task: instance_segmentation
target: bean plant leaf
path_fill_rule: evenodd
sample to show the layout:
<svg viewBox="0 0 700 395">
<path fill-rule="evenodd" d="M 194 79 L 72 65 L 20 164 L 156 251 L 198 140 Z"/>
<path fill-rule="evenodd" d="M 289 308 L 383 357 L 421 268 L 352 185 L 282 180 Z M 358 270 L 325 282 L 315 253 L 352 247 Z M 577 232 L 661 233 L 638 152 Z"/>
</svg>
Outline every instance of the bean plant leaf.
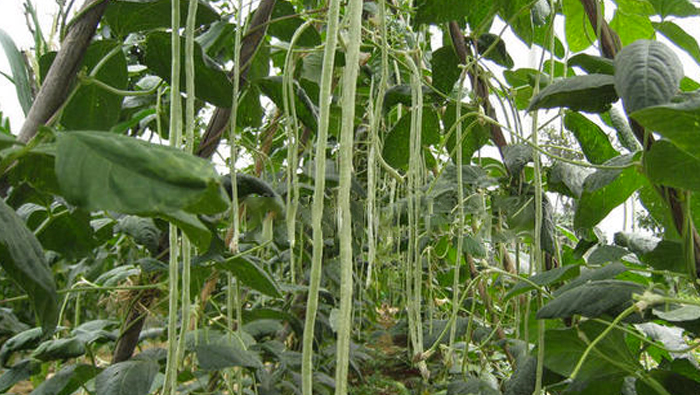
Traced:
<svg viewBox="0 0 700 395">
<path fill-rule="evenodd" d="M 0 29 L 0 41 L 8 61 L 12 75 L 12 80 L 14 84 L 17 95 L 24 114 L 26 115 L 31 107 L 33 100 L 32 92 L 28 74 L 23 57 L 12 39 L 4 30 Z"/>
<path fill-rule="evenodd" d="M 566 318 L 578 315 L 590 318 L 595 318 L 605 315 L 616 316 L 627 308 L 633 303 L 632 294 L 642 294 L 646 288 L 642 285 L 634 282 L 615 280 L 602 280 L 586 283 L 561 293 L 542 307 L 537 314 L 537 319 Z"/>
<path fill-rule="evenodd" d="M 508 21 L 510 27 L 518 38 L 529 46 L 532 44 L 534 36 L 534 26 L 531 11 L 533 3 L 532 1 L 524 0 L 497 0 L 493 3 L 498 7 L 498 13 L 503 20 Z"/>
<path fill-rule="evenodd" d="M 504 163 L 511 174 L 519 174 L 524 169 L 527 164 L 533 160 L 533 151 L 532 147 L 523 143 L 521 144 L 514 144 L 504 147 Z"/>
<path fill-rule="evenodd" d="M 596 124 L 581 114 L 567 110 L 564 120 L 564 124 L 565 128 L 573 133 L 588 161 L 595 164 L 601 164 L 611 159 L 619 154 L 613 147 L 606 133 Z"/>
<path fill-rule="evenodd" d="M 71 364 L 63 368 L 55 374 L 40 384 L 31 394 L 34 395 L 69 395 L 73 393 L 100 372 L 100 369 L 90 365 L 84 364 Z"/>
<path fill-rule="evenodd" d="M 216 106 L 226 108 L 231 107 L 231 100 L 232 84 L 225 72 L 215 65 L 214 61 L 205 57 L 199 44 L 195 43 L 194 56 L 195 80 L 195 96 Z M 157 31 L 148 34 L 146 38 L 144 62 L 152 72 L 167 82 L 171 83 L 171 64 L 172 60 L 171 41 L 171 35 L 165 32 Z M 185 73 L 182 73 L 180 83 L 184 90 L 185 84 Z M 185 64 L 185 54 L 182 50 L 181 63 Z M 185 48 L 185 40 L 181 36 L 181 47 Z"/>
<path fill-rule="evenodd" d="M 700 122 L 700 94 L 689 94 L 680 97 L 680 101 L 648 107 L 631 113 L 631 117 L 638 121 L 644 127 L 660 134 L 671 141 L 680 148 L 695 156 L 700 156 L 696 153 L 700 152 L 700 139 L 697 139 Z"/>
<path fill-rule="evenodd" d="M 428 24 L 439 24 L 455 20 L 460 21 L 468 16 L 473 5 L 463 2 L 456 2 L 452 0 L 421 0 L 416 3 L 416 15 L 414 21 L 415 25 Z"/>
<path fill-rule="evenodd" d="M 591 46 L 596 39 L 596 34 L 592 27 L 584 10 L 582 3 L 577 0 L 562 0 L 562 8 L 565 18 L 565 35 L 569 50 L 575 53 L 582 51 Z"/>
<path fill-rule="evenodd" d="M 82 83 L 65 107 L 62 112 L 61 123 L 65 128 L 73 130 L 108 130 L 117 123 L 120 118 L 123 96 L 108 91 L 101 87 L 88 83 Z M 92 77 L 105 84 L 117 89 L 126 89 L 128 81 L 126 57 L 119 47 L 120 42 L 109 40 L 100 40 L 92 43 L 86 51 L 82 66 L 88 73 L 92 74 L 95 67 L 101 63 L 101 67 Z M 117 53 L 110 53 L 116 49 Z M 105 60 L 106 56 L 111 56 Z"/>
<path fill-rule="evenodd" d="M 653 250 L 639 255 L 641 261 L 656 270 L 666 270 L 678 273 L 685 274 L 689 273 L 688 269 L 685 264 L 686 258 L 684 255 L 683 248 L 680 243 L 668 240 L 660 240 L 655 246 Z"/>
<path fill-rule="evenodd" d="M 304 89 L 294 80 L 294 108 L 296 115 L 303 124 L 315 132 L 317 129 L 318 116 L 316 107 L 311 100 Z M 280 110 L 285 107 L 284 102 L 284 86 L 283 77 L 279 76 L 270 76 L 257 81 L 256 84 L 264 94 L 270 98 Z"/>
<path fill-rule="evenodd" d="M 39 345 L 32 354 L 32 357 L 42 361 L 64 360 L 78 357 L 86 353 L 86 349 L 84 343 L 77 338 L 65 338 L 63 339 L 55 339 L 49 340 Z"/>
<path fill-rule="evenodd" d="M 618 261 L 625 256 L 630 254 L 630 251 L 627 249 L 622 247 L 611 245 L 599 245 L 591 251 L 589 255 L 587 260 L 588 264 L 593 265 L 600 265 Z"/>
<path fill-rule="evenodd" d="M 653 183 L 694 191 L 700 191 L 700 157 L 692 155 L 686 151 L 682 150 L 668 140 L 660 140 L 655 143 L 644 157 L 644 168 L 647 175 Z"/>
<path fill-rule="evenodd" d="M 153 382 L 159 370 L 159 364 L 153 360 L 136 358 L 121 362 L 111 365 L 95 377 L 95 392 L 103 395 L 145 395 L 149 393 Z"/>
<path fill-rule="evenodd" d="M 0 393 L 5 393 L 16 384 L 21 381 L 29 379 L 33 375 L 41 371 L 41 366 L 38 361 L 30 359 L 25 359 L 14 364 L 11 368 L 4 371 L 0 377 Z"/>
<path fill-rule="evenodd" d="M 447 395 L 471 394 L 488 395 L 498 395 L 502 394 L 489 383 L 483 380 L 474 378 L 464 381 L 460 380 L 451 382 L 447 386 Z"/>
<path fill-rule="evenodd" d="M 238 341 L 228 341 L 226 336 L 222 336 L 214 332 L 208 336 L 197 333 L 198 339 L 193 348 L 197 356 L 200 368 L 207 370 L 219 370 L 231 367 L 239 367 L 262 368 L 263 366 L 259 356 L 255 353 L 240 346 Z"/>
<path fill-rule="evenodd" d="M 649 16 L 654 13 L 653 7 L 645 1 L 629 0 L 617 0 L 615 14 L 610 22 L 610 26 L 617 34 L 623 46 L 633 43 L 635 40 L 653 38 L 654 36 L 654 29 L 651 24 Z"/>
<path fill-rule="evenodd" d="M 385 94 L 383 106 L 383 110 L 386 115 L 395 105 L 402 104 L 408 106 L 412 106 L 412 89 L 410 85 L 406 84 L 399 84 L 388 89 Z M 422 92 L 425 97 L 433 94 L 430 88 L 426 86 L 422 86 Z"/>
<path fill-rule="evenodd" d="M 536 288 L 531 284 L 533 283 L 539 286 L 546 286 L 565 281 L 578 275 L 579 274 L 580 266 L 576 265 L 569 265 L 556 268 L 534 275 L 528 279 L 530 281 L 520 281 L 510 290 L 506 296 L 507 299 L 529 291 Z"/>
<path fill-rule="evenodd" d="M 655 382 L 660 384 L 664 389 L 668 390 L 668 393 L 676 395 L 687 394 L 700 393 L 700 382 L 696 381 L 677 372 L 672 370 L 661 369 L 657 368 L 652 370 L 647 373 Z M 635 384 L 635 390 L 637 395 L 649 395 L 658 394 L 658 390 L 641 380 L 637 380 Z"/>
<path fill-rule="evenodd" d="M 637 167 L 631 166 L 620 170 L 600 169 L 586 178 L 583 192 L 579 200 L 574 217 L 574 225 L 576 229 L 582 229 L 591 228 L 596 225 L 602 220 L 615 208 L 627 200 L 636 190 L 645 185 L 647 179 L 637 171 Z M 613 158 L 603 164 L 607 166 L 622 166 L 629 165 L 633 160 L 633 155 L 624 155 Z"/>
<path fill-rule="evenodd" d="M 555 297 L 560 295 L 564 292 L 577 287 L 588 282 L 611 279 L 618 275 L 627 271 L 627 267 L 623 264 L 619 262 L 616 262 L 599 268 L 590 270 L 582 271 L 580 275 L 554 292 Z"/>
<path fill-rule="evenodd" d="M 482 122 L 477 114 L 478 110 L 476 107 L 463 105 L 461 111 L 460 117 L 465 117 L 461 120 L 462 132 L 461 138 L 462 158 L 463 164 L 468 164 L 475 153 L 489 142 L 490 134 L 490 126 Z M 451 103 L 447 106 L 443 118 L 446 136 L 445 145 L 454 163 L 457 163 L 457 133 L 455 124 L 456 120 L 456 105 Z M 466 115 L 470 113 L 475 113 L 472 115 Z"/>
<path fill-rule="evenodd" d="M 576 198 L 580 198 L 582 193 L 585 180 L 592 172 L 592 170 L 584 168 L 563 162 L 555 162 L 553 166 L 549 170 L 547 176 L 547 185 L 550 191 L 555 191 L 570 197 Z"/>
<path fill-rule="evenodd" d="M 217 263 L 216 266 L 233 274 L 241 283 L 266 295 L 279 299 L 282 295 L 278 285 L 272 277 L 255 263 L 248 258 L 234 256 L 221 263 Z"/>
<path fill-rule="evenodd" d="M 640 368 L 638 359 L 629 349 L 625 340 L 625 333 L 619 329 L 612 329 L 596 346 L 585 360 L 575 381 L 569 387 L 581 386 L 594 391 L 592 393 L 617 393 L 614 387 L 620 388 L 624 377 L 630 372 Z M 544 363 L 546 368 L 566 377 L 570 375 L 593 339 L 597 338 L 608 326 L 592 321 L 588 321 L 579 325 L 578 328 L 554 329 L 547 330 L 545 334 L 545 354 Z M 589 388 L 596 385 L 595 381 L 600 381 L 599 388 Z M 601 383 L 605 387 L 600 387 Z"/>
<path fill-rule="evenodd" d="M 689 0 L 648 0 L 650 4 L 654 7 L 655 12 L 664 19 L 668 16 L 673 16 L 686 17 L 700 14 L 700 10 Z"/>
<path fill-rule="evenodd" d="M 127 214 L 150 216 L 161 214 L 167 215 L 182 210 L 199 214 L 215 214 L 228 208 L 228 199 L 219 182 L 219 176 L 209 162 L 168 146 L 153 144 L 129 137 L 96 132 L 66 132 L 58 135 L 56 172 L 63 194 L 70 202 L 90 210 L 111 210 Z"/>
<path fill-rule="evenodd" d="M 2 133 L 0 133 L 0 150 L 10 147 L 17 144 L 20 144 L 13 135 L 6 134 Z"/>
<path fill-rule="evenodd" d="M 268 26 L 268 33 L 282 41 L 290 42 L 295 32 L 304 22 L 298 15 L 291 2 L 283 1 L 276 2 L 271 16 L 272 23 Z M 321 37 L 317 30 L 311 25 L 301 34 L 295 44 L 303 47 L 313 47 L 321 44 Z"/>
<path fill-rule="evenodd" d="M 673 51 L 661 42 L 648 40 L 638 40 L 622 49 L 615 57 L 615 75 L 614 80 L 615 90 L 622 99 L 627 112 L 631 113 L 651 106 L 668 103 L 678 90 L 680 82 L 683 76 L 683 68 L 679 59 Z"/>
<path fill-rule="evenodd" d="M 533 97 L 527 110 L 530 111 L 546 108 L 566 107 L 572 110 L 598 113 L 607 111 L 612 103 L 618 99 L 614 86 L 614 80 L 613 76 L 602 74 L 588 74 L 590 75 L 576 76 L 567 78 L 556 81 L 542 90 L 537 95 Z"/>
<path fill-rule="evenodd" d="M 514 66 L 514 62 L 507 51 L 505 42 L 496 34 L 488 33 L 483 33 L 477 40 L 477 47 L 479 54 L 484 56 L 487 59 L 491 60 L 500 65 L 510 70 Z"/>
<path fill-rule="evenodd" d="M 42 327 L 44 335 L 50 335 L 56 326 L 58 318 L 58 297 L 52 272 L 48 265 L 42 247 L 34 235 L 26 226 L 19 216 L 0 198 L 0 229 L 4 230 L 0 234 L 0 263 L 7 275 L 19 285 L 28 294 L 36 316 Z"/>
<path fill-rule="evenodd" d="M 675 23 L 670 21 L 665 21 L 663 22 L 652 22 L 652 24 L 657 31 L 661 33 L 673 43 L 682 49 L 694 59 L 696 63 L 700 64 L 700 47 L 694 37 L 688 33 Z"/>
<path fill-rule="evenodd" d="M 144 1 L 114 0 L 109 3 L 104 18 L 113 33 L 119 36 L 124 37 L 130 33 L 141 32 L 171 27 L 172 0 L 148 0 Z M 200 26 L 210 24 L 220 19 L 218 13 L 205 2 L 200 0 L 198 4 L 196 18 L 196 26 Z M 181 23 L 183 27 L 187 18 L 189 1 L 183 0 L 177 0 L 180 4 Z"/>
<path fill-rule="evenodd" d="M 4 367 L 6 366 L 12 354 L 17 351 L 27 350 L 36 347 L 41 341 L 43 334 L 42 329 L 37 327 L 37 328 L 28 329 L 13 336 L 4 342 L 0 350 L 0 365 Z"/>
<path fill-rule="evenodd" d="M 452 91 L 456 82 L 458 81 L 461 73 L 459 66 L 459 59 L 452 45 L 447 45 L 436 50 L 432 53 L 431 66 L 434 87 L 444 94 L 449 95 Z"/>
<path fill-rule="evenodd" d="M 412 116 L 410 113 L 406 113 L 386 135 L 383 148 L 382 155 L 388 164 L 396 168 L 407 168 L 409 163 L 410 153 L 411 120 Z M 436 112 L 429 107 L 424 107 L 422 115 L 421 140 L 422 147 L 426 147 L 439 141 L 440 132 L 440 124 Z"/>
<path fill-rule="evenodd" d="M 518 361 L 516 369 L 511 377 L 504 383 L 504 395 L 527 395 L 532 394 L 535 389 L 537 377 L 537 358 L 534 356 L 529 356 L 525 358 L 518 358 Z"/>
<path fill-rule="evenodd" d="M 585 53 L 581 53 L 576 55 L 575 55 L 568 59 L 567 63 L 570 67 L 575 66 L 579 67 L 589 74 L 599 74 L 614 75 L 614 64 L 612 60 L 603 57 L 590 55 Z"/>
</svg>

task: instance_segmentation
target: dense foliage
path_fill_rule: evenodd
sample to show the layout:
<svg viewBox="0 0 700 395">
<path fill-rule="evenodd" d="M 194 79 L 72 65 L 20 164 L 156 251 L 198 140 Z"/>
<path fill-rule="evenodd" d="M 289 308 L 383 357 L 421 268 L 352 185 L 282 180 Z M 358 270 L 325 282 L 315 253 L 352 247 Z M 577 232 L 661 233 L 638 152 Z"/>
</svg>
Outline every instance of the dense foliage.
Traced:
<svg viewBox="0 0 700 395">
<path fill-rule="evenodd" d="M 86 0 L 78 12 L 62 0 L 52 32 L 63 41 L 56 53 L 36 26 L 33 52 L 18 52 L 9 33 L 0 31 L 0 41 L 11 65 L 11 76 L 27 119 L 21 127 L 0 121 L 0 392 L 43 394 L 447 394 L 571 394 L 680 395 L 700 393 L 698 275 L 700 271 L 700 207 L 695 192 L 700 190 L 700 84 L 684 75 L 681 52 L 700 65 L 700 45 L 678 22 L 700 18 L 700 9 L 691 0 L 347 0 L 259 0 Z M 620 224 L 612 241 L 596 227 L 620 204 L 637 211 L 642 233 Z M 538 68 L 516 68 L 523 44 L 540 55 Z M 30 1 L 24 0 L 28 14 L 37 16 Z"/>
</svg>

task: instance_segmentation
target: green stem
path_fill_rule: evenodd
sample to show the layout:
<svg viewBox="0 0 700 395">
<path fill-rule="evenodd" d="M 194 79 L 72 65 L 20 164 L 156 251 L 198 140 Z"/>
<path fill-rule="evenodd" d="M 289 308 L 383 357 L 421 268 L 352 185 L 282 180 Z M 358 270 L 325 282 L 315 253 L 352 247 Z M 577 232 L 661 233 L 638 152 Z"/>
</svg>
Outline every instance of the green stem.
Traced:
<svg viewBox="0 0 700 395">
<path fill-rule="evenodd" d="M 628 316 L 638 309 L 637 304 L 632 304 L 615 318 L 609 326 L 589 344 L 580 358 L 570 376 L 572 380 L 576 378 L 583 364 L 590 353 L 600 341 L 626 317 Z"/>
</svg>

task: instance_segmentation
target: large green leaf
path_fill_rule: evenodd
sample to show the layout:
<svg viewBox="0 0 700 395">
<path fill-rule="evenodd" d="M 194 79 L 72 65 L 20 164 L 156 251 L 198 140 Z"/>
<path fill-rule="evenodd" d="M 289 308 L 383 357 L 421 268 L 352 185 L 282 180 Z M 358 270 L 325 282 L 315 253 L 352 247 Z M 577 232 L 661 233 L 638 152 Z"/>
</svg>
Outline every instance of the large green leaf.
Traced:
<svg viewBox="0 0 700 395">
<path fill-rule="evenodd" d="M 172 223 L 182 230 L 194 244 L 201 250 L 206 250 L 210 245 L 212 238 L 211 230 L 199 219 L 197 215 L 181 210 L 165 214 L 158 214 L 159 217 Z"/>
<path fill-rule="evenodd" d="M 563 162 L 555 162 L 553 166 L 549 169 L 547 176 L 547 186 L 550 191 L 555 191 L 570 197 L 576 198 L 580 198 L 583 191 L 583 187 L 585 180 L 592 172 L 590 169 L 580 167 Z"/>
<path fill-rule="evenodd" d="M 233 274 L 241 283 L 266 295 L 279 299 L 282 295 L 276 282 L 268 273 L 251 260 L 244 257 L 234 256 L 221 263 L 217 263 L 216 266 Z"/>
<path fill-rule="evenodd" d="M 683 68 L 681 62 L 673 51 L 664 44 L 657 41 L 645 40 L 638 40 L 622 49 L 615 57 L 615 74 L 614 83 L 616 92 L 623 100 L 626 111 L 630 113 L 651 106 L 668 103 L 678 90 L 680 82 L 683 76 Z"/>
<path fill-rule="evenodd" d="M 652 251 L 639 255 L 640 260 L 651 267 L 656 270 L 666 270 L 678 273 L 685 274 L 689 273 L 688 269 L 685 264 L 686 260 L 681 243 L 666 240 L 662 240 L 657 243 Z"/>
<path fill-rule="evenodd" d="M 198 331 L 190 333 L 187 342 L 188 349 L 192 349 L 196 353 L 199 365 L 202 369 L 209 370 L 219 370 L 231 367 L 239 367 L 262 368 L 263 366 L 259 356 L 255 353 L 243 347 L 241 342 L 245 343 L 246 339 L 245 337 L 232 341 L 229 337 L 218 331 Z M 251 342 L 253 338 L 248 338 Z"/>
<path fill-rule="evenodd" d="M 12 75 L 12 78 L 20 104 L 25 115 L 28 113 L 33 101 L 32 93 L 28 75 L 23 56 L 19 51 L 12 39 L 4 30 L 0 29 L 0 41 L 8 61 Z"/>
<path fill-rule="evenodd" d="M 700 191 L 700 158 L 692 155 L 686 151 L 682 150 L 668 140 L 660 140 L 655 143 L 644 157 L 644 168 L 647 175 L 653 183 L 694 191 Z"/>
<path fill-rule="evenodd" d="M 96 132 L 65 132 L 57 136 L 58 143 L 56 165 L 56 173 L 62 190 L 68 201 L 91 210 L 114 210 L 122 213 L 148 216 L 174 213 L 181 209 L 198 214 L 215 214 L 228 208 L 228 200 L 219 182 L 219 176 L 209 162 L 168 146 L 157 145 L 129 137 Z"/>
<path fill-rule="evenodd" d="M 529 395 L 534 392 L 537 378 L 537 358 L 534 356 L 529 356 L 525 358 L 519 358 L 516 367 L 516 369 L 512 375 L 504 384 L 504 395 Z"/>
<path fill-rule="evenodd" d="M 621 170 L 600 169 L 586 178 L 583 192 L 577 206 L 574 218 L 574 225 L 576 229 L 582 229 L 591 228 L 596 225 L 610 213 L 613 209 L 626 201 L 634 192 L 645 184 L 646 179 L 634 165 Z M 605 165 L 614 166 L 622 166 L 630 164 L 633 160 L 633 155 L 626 155 L 616 157 L 606 162 Z"/>
<path fill-rule="evenodd" d="M 652 4 L 657 14 L 664 18 L 668 16 L 677 16 L 684 17 L 697 15 L 700 13 L 690 0 L 648 0 L 648 2 Z"/>
<path fill-rule="evenodd" d="M 72 259 L 84 257 L 90 254 L 96 243 L 94 236 L 94 231 L 90 224 L 90 214 L 84 210 L 71 209 L 63 205 L 55 204 L 48 208 L 30 202 L 18 208 L 17 212 L 25 221 L 30 228 L 37 230 L 37 237 L 44 249 L 54 251 Z"/>
<path fill-rule="evenodd" d="M 149 394 L 153 382 L 159 370 L 159 364 L 153 360 L 135 358 L 133 359 L 111 365 L 95 377 L 95 391 L 101 395 L 144 395 Z"/>
<path fill-rule="evenodd" d="M 661 33 L 676 45 L 685 51 L 694 59 L 696 63 L 700 64 L 700 47 L 694 37 L 688 33 L 676 24 L 670 21 L 665 21 L 663 22 L 652 22 L 652 24 L 657 31 Z"/>
<path fill-rule="evenodd" d="M 644 127 L 660 134 L 664 137 L 668 139 L 691 155 L 700 156 L 700 139 L 697 138 L 700 131 L 700 95 L 696 94 L 687 94 L 680 102 L 663 104 L 642 109 L 631 114 L 632 118 L 638 121 Z"/>
<path fill-rule="evenodd" d="M 42 329 L 37 327 L 25 330 L 13 336 L 5 341 L 0 349 L 0 366 L 7 367 L 7 363 L 14 352 L 31 349 L 37 346 L 41 341 L 43 334 Z"/>
<path fill-rule="evenodd" d="M 459 66 L 459 59 L 452 45 L 447 45 L 436 50 L 432 53 L 431 66 L 434 87 L 444 94 L 449 95 L 452 91 L 456 82 L 458 81 L 461 73 Z"/>
<path fill-rule="evenodd" d="M 272 36 L 276 37 L 282 41 L 290 42 L 295 32 L 304 22 L 298 15 L 291 2 L 283 1 L 276 1 L 271 17 L 271 22 L 268 28 L 268 33 Z M 301 34 L 296 42 L 296 46 L 309 47 L 314 47 L 321 44 L 321 36 L 312 24 Z"/>
<path fill-rule="evenodd" d="M 0 251 L 0 263 L 8 276 L 13 280 L 26 292 L 30 299 L 45 336 L 51 334 L 57 324 L 58 316 L 59 301 L 53 276 L 46 260 L 41 245 L 34 235 L 25 225 L 20 218 L 1 198 L 0 201 Z"/>
<path fill-rule="evenodd" d="M 528 281 L 520 281 L 510 290 L 506 296 L 506 299 L 510 298 L 531 290 L 535 289 L 533 283 L 540 286 L 546 286 L 567 280 L 578 275 L 579 274 L 580 266 L 576 265 L 568 265 L 549 270 L 542 273 L 539 273 L 529 278 Z"/>
<path fill-rule="evenodd" d="M 195 96 L 219 107 L 231 108 L 232 98 L 232 84 L 225 72 L 215 66 L 213 61 L 205 57 L 199 44 L 195 43 L 194 57 L 195 79 Z M 167 82 L 171 83 L 171 62 L 172 58 L 171 43 L 171 35 L 165 32 L 157 31 L 148 34 L 146 38 L 144 62 L 151 71 Z M 185 73 L 181 73 L 181 87 L 185 88 Z M 184 65 L 185 55 L 182 50 L 180 62 Z M 181 36 L 181 46 L 185 47 L 185 40 Z"/>
<path fill-rule="evenodd" d="M 0 393 L 5 393 L 17 383 L 21 381 L 29 379 L 33 375 L 41 371 L 41 365 L 38 361 L 30 359 L 25 359 L 14 364 L 11 368 L 4 371 L 0 377 Z"/>
<path fill-rule="evenodd" d="M 614 278 L 619 274 L 626 272 L 627 270 L 626 266 L 620 262 L 616 262 L 599 268 L 582 271 L 580 275 L 558 289 L 553 294 L 555 297 L 567 291 L 592 281 L 605 280 Z"/>
<path fill-rule="evenodd" d="M 48 379 L 40 384 L 30 395 L 68 395 L 72 394 L 101 371 L 92 365 L 80 364 L 71 364 L 63 368 Z"/>
<path fill-rule="evenodd" d="M 387 163 L 396 168 L 407 168 L 410 157 L 410 142 L 411 113 L 406 113 L 388 133 L 385 138 L 382 154 Z M 424 107 L 422 115 L 421 143 L 424 148 L 439 141 L 440 132 L 440 124 L 435 110 L 429 107 Z"/>
<path fill-rule="evenodd" d="M 533 2 L 529 0 L 494 0 L 498 7 L 498 13 L 504 21 L 507 21 L 509 26 L 516 35 L 520 39 L 529 46 L 532 44 L 534 36 L 534 26 L 531 13 Z"/>
<path fill-rule="evenodd" d="M 473 106 L 462 105 L 461 115 L 466 117 L 461 120 L 462 132 L 462 141 L 461 143 L 463 164 L 468 164 L 475 153 L 481 148 L 489 142 L 490 134 L 490 125 L 481 122 L 477 113 L 478 109 Z M 456 104 L 450 103 L 446 108 L 443 118 L 443 122 L 447 136 L 445 143 L 448 152 L 454 163 L 457 163 L 457 132 L 454 126 L 456 119 Z M 466 116 L 470 113 L 475 115 Z M 451 133 L 448 132 L 452 129 Z"/>
<path fill-rule="evenodd" d="M 589 74 L 601 74 L 614 75 L 614 65 L 612 60 L 603 57 L 590 55 L 585 53 L 581 53 L 576 55 L 575 55 L 568 59 L 567 63 L 570 67 L 575 66 L 579 67 Z"/>
<path fill-rule="evenodd" d="M 502 394 L 489 382 L 476 378 L 471 378 L 464 381 L 460 380 L 451 382 L 447 386 L 447 391 L 446 395 L 475 394 L 482 395 L 498 395 Z"/>
<path fill-rule="evenodd" d="M 595 318 L 605 315 L 616 316 L 627 308 L 633 303 L 632 294 L 642 294 L 646 287 L 634 282 L 615 280 L 601 280 L 586 283 L 563 292 L 550 301 L 537 312 L 537 319 L 566 318 L 578 315 L 590 318 Z"/>
<path fill-rule="evenodd" d="M 646 373 L 672 395 L 678 395 L 695 394 L 700 393 L 700 382 L 692 379 L 676 371 L 661 369 L 658 368 Z M 659 393 L 657 389 L 653 388 L 647 384 L 647 382 L 638 379 L 635 386 L 636 394 L 639 395 L 654 395 Z"/>
<path fill-rule="evenodd" d="M 565 18 L 565 35 L 569 50 L 574 53 L 582 51 L 591 46 L 596 39 L 596 34 L 591 25 L 580 1 L 578 0 L 562 0 L 562 8 Z"/>
<path fill-rule="evenodd" d="M 514 62 L 507 51 L 505 42 L 497 35 L 490 33 L 484 33 L 477 38 L 477 47 L 479 54 L 492 61 L 508 69 L 512 68 L 514 66 Z"/>
<path fill-rule="evenodd" d="M 73 130 L 108 130 L 118 122 L 120 116 L 123 97 L 92 84 L 82 84 L 62 111 L 61 122 L 65 128 Z M 93 78 L 117 89 L 125 89 L 128 81 L 126 58 L 123 51 L 119 50 L 103 63 Z M 90 72 L 114 49 L 122 43 L 109 40 L 101 40 L 91 44 L 87 50 L 82 65 Z"/>
<path fill-rule="evenodd" d="M 588 265 L 599 265 L 606 264 L 612 262 L 618 262 L 622 258 L 630 254 L 630 250 L 619 246 L 613 245 L 599 245 L 594 248 L 590 253 L 587 259 Z M 610 266 L 615 266 L 613 265 L 607 265 Z"/>
<path fill-rule="evenodd" d="M 598 385 L 593 392 L 585 392 L 586 394 L 605 393 L 619 393 L 623 378 L 631 372 L 641 369 L 638 360 L 629 349 L 625 340 L 625 333 L 619 329 L 612 329 L 596 346 L 589 354 L 583 364 L 576 378 L 569 388 L 573 390 L 566 393 L 584 393 L 574 390 L 578 388 Z M 547 330 L 545 334 L 544 361 L 546 368 L 565 377 L 569 377 L 588 346 L 589 342 L 596 338 L 608 326 L 592 321 L 587 321 L 575 328 Z"/>
<path fill-rule="evenodd" d="M 572 110 L 598 113 L 606 111 L 610 108 L 611 103 L 615 102 L 618 98 L 614 85 L 614 79 L 612 76 L 603 74 L 591 74 L 566 78 L 556 81 L 542 90 L 534 97 L 533 97 L 527 110 L 531 111 L 544 108 L 566 107 Z"/>
<path fill-rule="evenodd" d="M 147 0 L 143 1 L 113 0 L 109 4 L 104 17 L 112 32 L 118 36 L 124 37 L 130 33 L 140 32 L 171 27 L 172 0 Z M 218 13 L 205 2 L 200 0 L 197 8 L 196 25 L 200 26 L 212 23 L 220 19 Z M 178 0 L 180 4 L 181 23 L 183 27 L 187 17 L 189 0 Z"/>
<path fill-rule="evenodd" d="M 294 80 L 294 109 L 298 118 L 303 124 L 314 132 L 317 130 L 317 124 L 318 120 L 317 109 L 303 88 Z M 279 76 L 270 76 L 257 81 L 256 84 L 264 94 L 270 98 L 280 110 L 284 108 L 284 86 L 283 77 Z"/>
<path fill-rule="evenodd" d="M 52 339 L 44 342 L 37 347 L 32 353 L 32 357 L 42 361 L 64 360 L 78 357 L 86 353 L 86 349 L 84 344 L 79 338 L 64 338 L 62 339 Z"/>
<path fill-rule="evenodd" d="M 654 13 L 653 7 L 645 1 L 633 0 L 616 0 L 616 9 L 613 18 L 610 22 L 610 27 L 617 33 L 622 45 L 627 45 L 632 43 L 636 40 L 654 38 L 654 29 L 651 24 L 650 15 Z"/>
<path fill-rule="evenodd" d="M 564 120 L 564 127 L 573 133 L 580 145 L 582 150 L 588 161 L 595 164 L 599 164 L 603 163 L 619 154 L 613 147 L 604 131 L 596 124 L 584 116 L 575 112 L 567 111 Z"/>
<path fill-rule="evenodd" d="M 470 12 L 470 8 L 474 6 L 465 2 L 450 0 L 419 0 L 416 4 L 416 15 L 414 21 L 415 25 L 426 24 L 439 24 L 455 20 L 461 22 Z"/>
</svg>

